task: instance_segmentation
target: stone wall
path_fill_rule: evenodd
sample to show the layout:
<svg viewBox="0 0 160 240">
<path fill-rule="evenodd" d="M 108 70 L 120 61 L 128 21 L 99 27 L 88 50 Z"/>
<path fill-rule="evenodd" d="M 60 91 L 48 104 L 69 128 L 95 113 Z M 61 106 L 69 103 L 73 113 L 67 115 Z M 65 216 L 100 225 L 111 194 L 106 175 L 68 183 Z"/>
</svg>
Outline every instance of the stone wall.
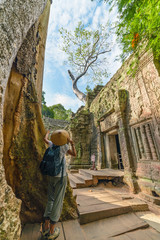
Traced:
<svg viewBox="0 0 160 240">
<path fill-rule="evenodd" d="M 102 144 L 104 144 L 104 135 L 111 136 L 118 135 L 120 143 L 120 147 L 123 161 L 126 181 L 130 186 L 133 191 L 143 191 L 149 194 L 155 194 L 160 195 L 159 186 L 160 150 L 160 111 L 159 107 L 160 101 L 160 86 L 159 67 L 157 62 L 155 63 L 152 53 L 145 53 L 141 55 L 138 69 L 135 76 L 128 75 L 127 72 L 132 61 L 132 57 L 129 58 L 106 85 L 92 102 L 90 110 L 94 115 L 96 124 L 98 124 L 101 130 Z M 102 161 L 105 167 L 107 160 L 105 154 L 103 152 Z"/>
<path fill-rule="evenodd" d="M 77 162 L 72 160 L 72 166 L 79 168 L 88 163 L 88 168 L 89 166 L 92 153 L 96 154 L 96 164 L 98 168 L 113 168 L 118 169 L 124 168 L 125 175 L 124 180 L 130 187 L 131 191 L 136 192 L 141 191 L 148 194 L 156 196 L 160 196 L 159 172 L 160 166 L 160 85 L 160 65 L 158 61 L 155 61 L 151 52 L 145 53 L 144 51 L 141 55 L 135 75 L 129 74 L 130 66 L 132 66 L 134 60 L 132 56 L 128 59 L 106 85 L 99 92 L 97 96 L 92 96 L 87 102 L 85 107 L 81 109 L 71 121 L 71 131 L 77 146 L 78 157 Z"/>
<path fill-rule="evenodd" d="M 45 128 L 46 129 L 53 131 L 55 130 L 62 129 L 67 129 L 68 127 L 70 122 L 65 120 L 58 119 L 54 119 L 47 117 L 43 116 L 43 120 Z"/>
<path fill-rule="evenodd" d="M 1 42 L 0 47 L 0 107 L 0 157 L 0 181 L 1 185 L 0 206 L 1 217 L 0 224 L 0 239 L 8 239 L 12 240 L 14 239 L 18 240 L 20 235 L 21 229 L 21 225 L 19 217 L 19 214 L 21 206 L 21 201 L 16 198 L 11 188 L 7 183 L 6 180 L 4 169 L 2 162 L 3 154 L 3 140 L 5 136 L 2 131 L 3 127 L 3 123 L 4 101 L 4 97 L 8 81 L 12 66 L 19 49 L 27 34 L 32 25 L 36 22 L 40 15 L 43 11 L 46 4 L 47 0 L 39 0 L 33 1 L 29 0 L 25 1 L 15 0 L 3 0 L 0 4 L 1 11 L 0 32 L 0 38 Z"/>
<path fill-rule="evenodd" d="M 99 131 L 94 122 L 94 117 L 92 113 L 89 110 L 90 105 L 93 100 L 103 87 L 104 86 L 98 86 L 93 89 L 93 91 L 88 93 L 87 96 L 87 101 L 85 107 L 81 107 L 77 112 L 71 119 L 71 121 L 69 129 L 71 133 L 71 135 L 75 143 L 75 145 L 77 153 L 77 157 L 75 158 L 71 157 L 70 164 L 70 168 L 77 168 L 75 169 L 84 168 L 90 168 L 91 166 L 91 155 L 94 154 L 99 168 L 101 167 L 101 162 L 100 165 L 98 159 L 100 158 L 100 154 L 96 153 L 101 149 L 100 141 L 98 133 Z"/>
</svg>

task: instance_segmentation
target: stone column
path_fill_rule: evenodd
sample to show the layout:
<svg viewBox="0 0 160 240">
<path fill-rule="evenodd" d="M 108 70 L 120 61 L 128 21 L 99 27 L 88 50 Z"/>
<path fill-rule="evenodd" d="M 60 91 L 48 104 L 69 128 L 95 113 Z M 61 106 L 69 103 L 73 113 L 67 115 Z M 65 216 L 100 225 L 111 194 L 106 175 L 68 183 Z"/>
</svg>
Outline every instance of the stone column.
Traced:
<svg viewBox="0 0 160 240">
<path fill-rule="evenodd" d="M 129 131 L 129 118 L 130 114 L 129 101 L 129 93 L 125 89 L 121 89 L 118 93 L 119 103 L 119 111 L 117 111 L 117 115 L 119 128 L 119 137 L 120 145 L 122 156 L 123 163 L 124 167 L 124 182 L 125 182 L 129 185 L 130 189 L 132 192 L 136 192 L 137 188 L 137 184 L 134 177 L 135 175 L 134 171 L 135 171 L 134 157 L 132 153 L 131 146 L 132 143 L 130 138 Z"/>
<path fill-rule="evenodd" d="M 135 129 L 135 132 L 137 137 L 139 150 L 140 152 L 140 158 L 143 159 L 145 158 L 144 152 L 144 148 L 141 136 L 140 129 L 139 127 Z"/>
<path fill-rule="evenodd" d="M 146 133 L 148 141 L 151 151 L 152 159 L 154 160 L 158 160 L 155 146 L 153 140 L 151 132 L 150 125 L 148 124 L 145 125 Z"/>
<path fill-rule="evenodd" d="M 152 158 L 151 152 L 149 144 L 146 133 L 145 126 L 141 125 L 143 126 L 140 126 L 140 129 L 142 136 L 143 143 L 146 157 L 147 160 L 151 160 Z"/>
</svg>

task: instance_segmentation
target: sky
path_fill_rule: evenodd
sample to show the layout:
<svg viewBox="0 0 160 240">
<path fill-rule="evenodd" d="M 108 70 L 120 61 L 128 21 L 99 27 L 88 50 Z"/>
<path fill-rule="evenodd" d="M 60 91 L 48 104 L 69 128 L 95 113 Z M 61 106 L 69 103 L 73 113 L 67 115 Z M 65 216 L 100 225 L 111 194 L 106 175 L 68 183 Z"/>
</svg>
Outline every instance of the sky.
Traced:
<svg viewBox="0 0 160 240">
<path fill-rule="evenodd" d="M 43 90 L 45 93 L 45 97 L 46 105 L 49 106 L 60 103 L 67 109 L 71 108 L 72 112 L 76 112 L 81 105 L 84 105 L 74 94 L 72 90 L 72 82 L 68 74 L 68 69 L 72 69 L 66 64 L 67 57 L 65 53 L 61 50 L 62 40 L 60 36 L 59 29 L 62 27 L 72 32 L 81 20 L 85 24 L 89 23 L 92 29 L 98 29 L 98 24 L 106 24 L 109 19 L 115 21 L 117 20 L 117 16 L 116 9 L 109 13 L 107 5 L 103 1 L 99 2 L 98 0 L 93 1 L 89 0 L 53 0 L 51 7 L 46 45 L 45 56 L 44 70 L 43 85 Z M 115 57 L 120 54 L 120 49 L 116 41 L 116 36 L 112 34 L 112 41 L 114 45 L 110 54 L 109 54 L 107 66 L 109 67 L 110 76 L 108 79 L 104 79 L 103 84 L 105 85 L 114 74 L 121 66 L 121 61 L 114 61 Z M 87 85 L 85 76 L 82 80 L 83 81 L 79 80 L 78 86 L 81 91 L 84 92 Z M 89 86 L 93 89 L 94 85 Z"/>
</svg>

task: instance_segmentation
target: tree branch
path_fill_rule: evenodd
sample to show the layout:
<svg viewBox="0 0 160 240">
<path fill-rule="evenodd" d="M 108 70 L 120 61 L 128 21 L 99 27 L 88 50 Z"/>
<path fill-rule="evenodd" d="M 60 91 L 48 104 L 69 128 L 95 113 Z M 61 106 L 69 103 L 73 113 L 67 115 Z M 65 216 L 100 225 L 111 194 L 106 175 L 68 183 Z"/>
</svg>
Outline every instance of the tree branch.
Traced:
<svg viewBox="0 0 160 240">
<path fill-rule="evenodd" d="M 74 84 L 84 75 L 85 75 L 85 74 L 90 66 L 96 61 L 98 57 L 96 56 L 94 60 L 87 65 L 89 66 L 86 66 L 85 70 L 76 78 Z"/>
<path fill-rule="evenodd" d="M 72 71 L 68 70 L 69 75 L 72 81 L 73 84 L 75 80 L 75 78 L 71 72 Z"/>
</svg>

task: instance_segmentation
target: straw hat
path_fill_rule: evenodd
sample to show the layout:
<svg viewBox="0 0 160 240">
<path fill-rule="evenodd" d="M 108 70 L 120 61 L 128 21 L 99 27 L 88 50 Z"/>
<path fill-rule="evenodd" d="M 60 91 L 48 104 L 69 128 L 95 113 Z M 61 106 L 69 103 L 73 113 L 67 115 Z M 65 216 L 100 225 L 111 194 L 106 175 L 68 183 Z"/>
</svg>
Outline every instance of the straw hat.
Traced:
<svg viewBox="0 0 160 240">
<path fill-rule="evenodd" d="M 65 130 L 60 130 L 62 129 L 58 130 L 57 130 L 52 133 L 51 138 L 52 143 L 56 145 L 57 146 L 61 146 L 67 143 L 67 141 L 69 137 L 69 135 L 67 131 Z"/>
</svg>

